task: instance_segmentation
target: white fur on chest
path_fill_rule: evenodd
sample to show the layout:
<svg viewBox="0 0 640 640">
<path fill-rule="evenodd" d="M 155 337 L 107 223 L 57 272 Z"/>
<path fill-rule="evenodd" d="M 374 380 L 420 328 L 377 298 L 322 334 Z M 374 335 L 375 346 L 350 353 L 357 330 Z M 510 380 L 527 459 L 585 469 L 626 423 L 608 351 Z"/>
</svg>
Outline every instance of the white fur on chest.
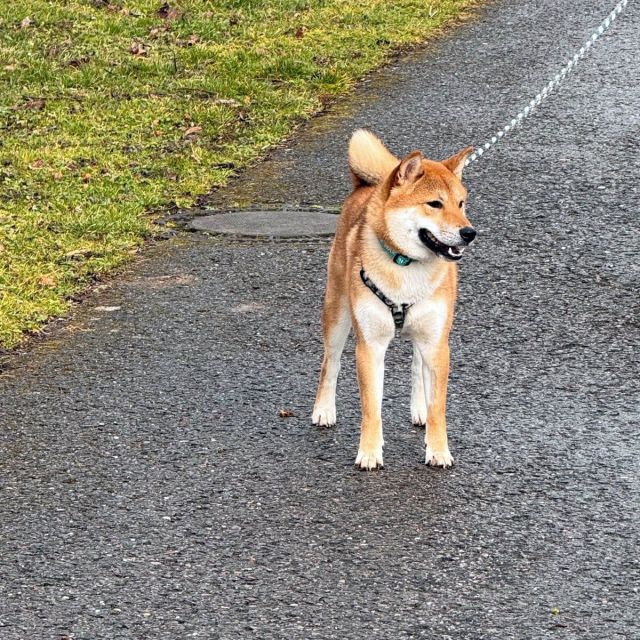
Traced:
<svg viewBox="0 0 640 640">
<path fill-rule="evenodd" d="M 363 257 L 363 267 L 367 276 L 385 296 L 395 304 L 410 304 L 401 335 L 429 342 L 439 340 L 449 318 L 449 305 L 440 298 L 434 299 L 434 295 L 446 276 L 447 271 L 438 257 L 402 266 L 391 264 L 389 255 L 382 250 L 375 234 L 371 233 L 365 238 L 366 246 Z M 372 294 L 363 297 L 354 310 L 357 322 L 370 339 L 382 338 L 394 334 L 395 327 L 390 309 Z M 394 278 L 390 277 L 389 269 L 394 269 Z"/>
<path fill-rule="evenodd" d="M 436 344 L 441 338 L 443 332 L 449 321 L 449 306 L 444 300 L 424 299 L 415 303 L 408 309 L 401 335 L 413 339 L 418 342 Z M 372 293 L 360 298 L 354 309 L 355 319 L 366 341 L 374 343 L 391 339 L 396 331 L 391 310 Z"/>
<path fill-rule="evenodd" d="M 449 306 L 445 301 L 439 300 L 425 300 L 416 304 L 410 308 L 406 318 L 402 335 L 410 337 L 414 339 L 418 342 L 435 344 L 440 340 L 449 320 Z"/>
</svg>

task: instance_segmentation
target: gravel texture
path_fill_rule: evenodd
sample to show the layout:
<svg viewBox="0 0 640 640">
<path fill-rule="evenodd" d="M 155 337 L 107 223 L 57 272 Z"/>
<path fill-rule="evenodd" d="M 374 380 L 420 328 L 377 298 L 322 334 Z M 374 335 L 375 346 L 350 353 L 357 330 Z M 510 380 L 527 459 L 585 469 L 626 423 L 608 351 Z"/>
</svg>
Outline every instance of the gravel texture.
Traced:
<svg viewBox="0 0 640 640">
<path fill-rule="evenodd" d="M 69 324 L 25 354 L 12 358 L 1 382 L 0 472 L 3 499 L 0 508 L 0 639 L 5 640 L 368 638 L 465 640 L 636 639 L 640 636 L 638 421 L 639 401 L 637 234 L 639 209 L 640 60 L 637 53 L 640 12 L 632 2 L 626 12 L 561 89 L 519 131 L 467 170 L 471 219 L 481 232 L 476 247 L 462 260 L 460 298 L 454 327 L 448 421 L 455 468 L 440 471 L 423 466 L 422 433 L 409 425 L 409 344 L 396 341 L 389 352 L 384 405 L 386 469 L 371 474 L 354 470 L 359 414 L 351 342 L 345 354 L 338 396 L 338 427 L 313 429 L 310 416 L 321 356 L 319 319 L 328 242 L 237 242 L 187 233 L 150 251 L 126 276 L 97 292 Z M 440 41 L 375 75 L 350 99 L 300 131 L 293 142 L 210 202 L 335 205 L 348 192 L 344 145 L 352 128 L 368 125 L 399 152 L 418 147 L 440 158 L 471 142 L 481 143 L 518 111 L 587 37 L 611 6 L 599 0 L 494 2 Z"/>
</svg>

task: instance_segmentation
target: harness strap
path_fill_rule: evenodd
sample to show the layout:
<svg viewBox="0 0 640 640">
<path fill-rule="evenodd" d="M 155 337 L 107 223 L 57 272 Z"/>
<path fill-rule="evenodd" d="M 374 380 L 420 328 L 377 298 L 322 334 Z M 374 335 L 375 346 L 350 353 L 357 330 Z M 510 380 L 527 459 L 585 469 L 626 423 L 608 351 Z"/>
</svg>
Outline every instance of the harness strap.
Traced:
<svg viewBox="0 0 640 640">
<path fill-rule="evenodd" d="M 390 310 L 394 321 L 395 329 L 395 338 L 399 337 L 405 322 L 407 311 L 413 305 L 409 303 L 395 304 L 369 279 L 364 270 L 364 268 L 361 268 L 360 275 L 363 282 Z"/>
</svg>

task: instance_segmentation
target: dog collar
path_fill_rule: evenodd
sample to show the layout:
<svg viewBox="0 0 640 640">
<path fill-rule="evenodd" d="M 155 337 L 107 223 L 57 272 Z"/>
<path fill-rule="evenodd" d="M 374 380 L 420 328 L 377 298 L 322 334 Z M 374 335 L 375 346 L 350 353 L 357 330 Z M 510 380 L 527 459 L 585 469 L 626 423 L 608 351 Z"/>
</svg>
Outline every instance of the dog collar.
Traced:
<svg viewBox="0 0 640 640">
<path fill-rule="evenodd" d="M 393 251 L 386 245 L 381 238 L 379 241 L 382 248 L 392 259 L 394 263 L 400 266 L 407 266 L 413 262 L 414 260 L 402 254 Z"/>
<path fill-rule="evenodd" d="M 399 337 L 405 322 L 407 311 L 413 305 L 410 303 L 396 304 L 389 299 L 367 276 L 363 268 L 361 268 L 360 273 L 361 278 L 366 287 L 370 289 L 390 310 L 394 321 L 395 329 L 395 338 Z"/>
</svg>

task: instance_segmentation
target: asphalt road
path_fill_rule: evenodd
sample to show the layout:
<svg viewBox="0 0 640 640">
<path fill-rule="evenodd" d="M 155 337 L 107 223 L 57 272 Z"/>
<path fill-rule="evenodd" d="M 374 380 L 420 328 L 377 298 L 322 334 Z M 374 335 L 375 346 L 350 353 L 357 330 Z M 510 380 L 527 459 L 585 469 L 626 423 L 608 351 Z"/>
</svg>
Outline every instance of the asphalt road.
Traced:
<svg viewBox="0 0 640 640">
<path fill-rule="evenodd" d="M 639 408 L 638 268 L 640 107 L 639 8 L 634 2 L 561 90 L 513 136 L 467 170 L 471 218 L 481 232 L 476 248 L 462 261 L 460 298 L 453 336 L 449 413 L 450 444 L 457 463 L 451 471 L 424 467 L 422 438 L 409 422 L 409 345 L 394 342 L 388 358 L 384 407 L 386 469 L 372 474 L 354 470 L 359 414 L 351 343 L 345 354 L 338 398 L 339 425 L 333 430 L 312 428 L 310 416 L 321 355 L 319 319 L 328 243 L 231 242 L 190 234 L 153 248 L 126 276 L 96 292 L 70 323 L 28 353 L 12 358 L 0 382 L 0 474 L 0 638 L 4 640 L 365 638 L 512 639 L 638 639 L 640 634 L 638 422 Z M 300 131 L 292 142 L 212 201 L 334 205 L 346 194 L 345 141 L 352 128 L 368 125 L 399 152 L 417 147 L 440 158 L 469 143 L 481 143 L 511 117 L 589 35 L 610 7 L 610 0 L 522 1 L 493 3 L 423 52 L 404 58 L 366 82 L 354 97 Z M 294 417 L 278 418 L 280 408 L 291 409 Z"/>
</svg>

